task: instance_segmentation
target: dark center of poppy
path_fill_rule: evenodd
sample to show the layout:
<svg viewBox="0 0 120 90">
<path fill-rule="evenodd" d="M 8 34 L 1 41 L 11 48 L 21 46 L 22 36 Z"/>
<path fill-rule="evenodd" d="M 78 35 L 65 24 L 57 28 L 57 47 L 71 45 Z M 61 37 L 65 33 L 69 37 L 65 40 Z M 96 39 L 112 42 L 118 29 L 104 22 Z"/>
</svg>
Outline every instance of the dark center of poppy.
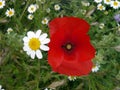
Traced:
<svg viewBox="0 0 120 90">
<path fill-rule="evenodd" d="M 73 45 L 71 43 L 67 43 L 63 45 L 62 44 L 62 48 L 63 48 L 68 51 L 71 51 L 73 49 Z"/>
</svg>

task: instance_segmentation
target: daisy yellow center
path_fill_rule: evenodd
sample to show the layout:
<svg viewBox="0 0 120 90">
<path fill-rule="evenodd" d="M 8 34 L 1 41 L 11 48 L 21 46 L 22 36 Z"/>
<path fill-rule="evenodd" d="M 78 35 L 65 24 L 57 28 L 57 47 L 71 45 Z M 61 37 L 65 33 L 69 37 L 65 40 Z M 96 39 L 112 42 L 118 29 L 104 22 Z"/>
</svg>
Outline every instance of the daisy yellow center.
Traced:
<svg viewBox="0 0 120 90">
<path fill-rule="evenodd" d="M 48 21 L 44 19 L 43 22 L 46 23 Z"/>
<path fill-rule="evenodd" d="M 30 16 L 31 20 L 33 17 L 34 16 Z"/>
<path fill-rule="evenodd" d="M 114 6 L 118 6 L 118 2 L 115 1 L 114 4 Z"/>
<path fill-rule="evenodd" d="M 102 10 L 103 8 L 102 4 L 101 6 L 98 7 Z"/>
<path fill-rule="evenodd" d="M 11 11 L 9 11 L 9 15 L 12 15 L 14 13 Z"/>
<path fill-rule="evenodd" d="M 110 2 L 110 0 L 106 0 L 106 2 Z"/>
<path fill-rule="evenodd" d="M 0 6 L 2 6 L 2 4 L 4 3 L 0 2 Z"/>
<path fill-rule="evenodd" d="M 34 8 L 32 6 L 31 11 L 34 11 Z"/>
<path fill-rule="evenodd" d="M 31 38 L 29 42 L 29 46 L 32 50 L 36 50 L 40 48 L 41 43 L 39 39 L 37 38 Z"/>
</svg>

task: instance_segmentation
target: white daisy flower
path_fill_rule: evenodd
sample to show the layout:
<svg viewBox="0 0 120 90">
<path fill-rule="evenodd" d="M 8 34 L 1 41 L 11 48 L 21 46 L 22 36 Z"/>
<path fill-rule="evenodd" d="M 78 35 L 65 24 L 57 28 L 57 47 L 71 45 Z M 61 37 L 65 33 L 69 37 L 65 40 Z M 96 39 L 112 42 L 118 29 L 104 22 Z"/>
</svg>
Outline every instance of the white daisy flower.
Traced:
<svg viewBox="0 0 120 90">
<path fill-rule="evenodd" d="M 104 10 L 105 10 L 105 8 L 102 4 L 98 4 L 97 7 L 97 9 L 101 11 Z"/>
<path fill-rule="evenodd" d="M 92 72 L 97 72 L 99 70 L 100 66 L 101 65 L 94 65 L 92 68 Z"/>
<path fill-rule="evenodd" d="M 118 9 L 120 6 L 120 2 L 116 0 L 115 1 L 111 1 L 110 6 L 111 4 L 111 7 L 115 8 L 113 9 Z"/>
<path fill-rule="evenodd" d="M 12 28 L 8 28 L 7 31 L 8 34 L 11 34 L 9 33 L 13 31 L 13 29 Z"/>
<path fill-rule="evenodd" d="M 36 5 L 32 4 L 28 7 L 28 12 L 31 13 L 32 13 L 36 12 L 37 8 Z"/>
<path fill-rule="evenodd" d="M 27 18 L 30 20 L 32 20 L 34 18 L 33 14 L 29 14 Z"/>
<path fill-rule="evenodd" d="M 5 13 L 7 17 L 12 17 L 13 16 L 15 12 L 13 8 L 9 8 L 11 9 L 7 9 L 6 13 Z"/>
<path fill-rule="evenodd" d="M 2 9 L 5 5 L 5 1 L 4 0 L 0 0 L 0 9 Z"/>
<path fill-rule="evenodd" d="M 48 24 L 49 20 L 46 18 L 44 18 L 41 23 L 44 24 Z"/>
<path fill-rule="evenodd" d="M 103 24 L 105 23 L 100 23 L 99 26 L 100 29 L 103 29 L 105 25 Z"/>
<path fill-rule="evenodd" d="M 99 3 L 103 2 L 101 1 L 103 0 L 94 0 L 94 2 Z"/>
<path fill-rule="evenodd" d="M 0 85 L 0 90 L 4 90 L 6 89 L 2 89 L 2 85 Z"/>
<path fill-rule="evenodd" d="M 111 3 L 111 0 L 104 0 L 104 3 L 108 5 Z"/>
<path fill-rule="evenodd" d="M 71 81 L 75 81 L 76 79 L 76 77 L 74 76 L 68 76 L 68 79 Z"/>
<path fill-rule="evenodd" d="M 54 9 L 57 11 L 61 10 L 60 9 L 60 7 L 57 3 L 55 6 L 54 4 Z"/>
<path fill-rule="evenodd" d="M 43 56 L 42 55 L 41 50 L 46 51 L 50 50 L 49 49 L 49 47 L 44 44 L 47 44 L 51 41 L 49 40 L 51 39 L 47 38 L 47 33 L 45 33 L 41 34 L 41 30 L 39 30 L 35 33 L 31 31 L 27 32 L 27 36 L 26 36 L 23 38 L 24 44 L 23 50 L 26 51 L 29 56 L 33 59 L 34 59 L 36 55 L 38 59 L 42 59 Z"/>
</svg>

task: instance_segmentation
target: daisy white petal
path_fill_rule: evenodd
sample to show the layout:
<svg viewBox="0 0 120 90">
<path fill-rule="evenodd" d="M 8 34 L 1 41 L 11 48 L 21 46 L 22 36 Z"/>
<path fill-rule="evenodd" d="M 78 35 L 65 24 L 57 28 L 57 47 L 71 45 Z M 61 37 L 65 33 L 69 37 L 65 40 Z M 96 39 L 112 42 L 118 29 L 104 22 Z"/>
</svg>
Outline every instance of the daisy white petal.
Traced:
<svg viewBox="0 0 120 90">
<path fill-rule="evenodd" d="M 29 40 L 29 38 L 28 37 L 24 37 L 23 40 L 24 42 L 28 42 Z"/>
<path fill-rule="evenodd" d="M 48 51 L 49 49 L 49 47 L 45 45 L 41 45 L 40 48 L 41 49 L 45 51 Z"/>
<path fill-rule="evenodd" d="M 43 34 L 39 37 L 40 40 L 43 41 L 47 36 L 47 34 L 45 33 Z"/>
<path fill-rule="evenodd" d="M 38 59 L 42 59 L 43 56 L 42 55 L 41 51 L 39 50 L 36 51 L 36 57 L 37 55 Z"/>
<path fill-rule="evenodd" d="M 30 54 L 31 58 L 34 59 L 35 57 L 35 51 L 31 51 Z"/>
<path fill-rule="evenodd" d="M 28 46 L 24 46 L 23 49 L 24 51 L 28 51 L 29 49 L 29 47 Z"/>
<path fill-rule="evenodd" d="M 103 0 L 94 0 L 94 2 L 99 3 L 103 2 L 101 1 Z"/>
<path fill-rule="evenodd" d="M 104 0 L 104 3 L 108 5 L 110 4 L 111 0 Z"/>
<path fill-rule="evenodd" d="M 46 44 L 50 42 L 50 39 L 48 38 L 44 39 L 46 40 L 41 41 L 42 44 Z"/>
<path fill-rule="evenodd" d="M 39 37 L 41 33 L 41 30 L 38 30 L 36 33 L 36 37 L 40 38 Z"/>
<path fill-rule="evenodd" d="M 27 34 L 28 38 L 34 37 L 35 35 L 35 33 L 31 31 L 30 30 Z"/>
</svg>

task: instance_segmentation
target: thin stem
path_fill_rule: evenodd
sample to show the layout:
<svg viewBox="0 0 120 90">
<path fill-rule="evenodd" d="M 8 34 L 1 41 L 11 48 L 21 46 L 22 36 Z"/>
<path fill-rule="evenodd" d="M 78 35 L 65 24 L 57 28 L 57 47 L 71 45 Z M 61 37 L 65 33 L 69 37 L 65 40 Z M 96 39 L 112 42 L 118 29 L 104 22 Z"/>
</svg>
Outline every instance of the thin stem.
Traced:
<svg viewBox="0 0 120 90">
<path fill-rule="evenodd" d="M 19 19 L 20 20 L 21 20 L 29 4 L 30 0 L 28 0 L 26 5 Z"/>
</svg>

